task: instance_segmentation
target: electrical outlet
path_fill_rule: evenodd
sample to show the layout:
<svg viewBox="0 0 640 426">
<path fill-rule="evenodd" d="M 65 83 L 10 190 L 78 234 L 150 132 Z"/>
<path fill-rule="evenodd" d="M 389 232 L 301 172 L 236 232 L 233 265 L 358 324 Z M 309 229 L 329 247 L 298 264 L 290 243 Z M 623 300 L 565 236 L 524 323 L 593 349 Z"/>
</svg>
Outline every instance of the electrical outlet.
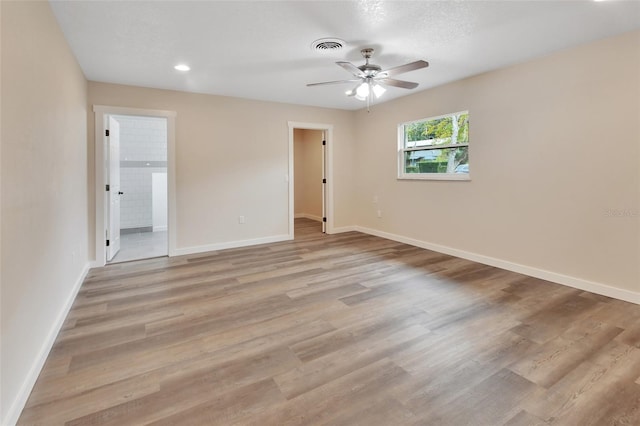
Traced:
<svg viewBox="0 0 640 426">
<path fill-rule="evenodd" d="M 382 218 L 382 210 L 377 210 L 377 216 L 378 218 Z"/>
<path fill-rule="evenodd" d="M 379 196 L 375 195 L 373 197 L 373 203 L 378 203 L 378 197 Z"/>
<path fill-rule="evenodd" d="M 238 217 L 238 223 L 240 224 L 244 224 L 245 222 L 245 216 L 242 216 L 242 215 Z"/>
</svg>

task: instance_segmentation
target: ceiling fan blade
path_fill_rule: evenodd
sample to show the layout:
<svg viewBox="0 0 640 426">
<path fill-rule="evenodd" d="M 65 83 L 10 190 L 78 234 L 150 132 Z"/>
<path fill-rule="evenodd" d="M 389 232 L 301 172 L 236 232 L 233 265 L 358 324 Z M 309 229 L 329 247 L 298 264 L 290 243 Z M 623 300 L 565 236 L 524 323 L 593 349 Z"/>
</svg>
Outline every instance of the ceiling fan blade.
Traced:
<svg viewBox="0 0 640 426">
<path fill-rule="evenodd" d="M 428 67 L 429 63 L 423 60 L 419 60 L 414 62 L 413 62 L 402 65 L 378 72 L 377 75 L 387 77 L 400 74 L 419 69 Z"/>
<path fill-rule="evenodd" d="M 374 79 L 374 80 L 385 85 L 397 87 L 407 89 L 412 89 L 417 88 L 419 84 L 418 83 L 400 80 L 387 78 L 376 79 L 378 78 Z"/>
<path fill-rule="evenodd" d="M 362 70 L 361 70 L 350 62 L 339 61 L 335 63 L 340 66 L 357 77 L 364 77 L 365 75 Z"/>
<path fill-rule="evenodd" d="M 358 82 L 362 80 L 358 79 L 351 79 L 349 80 L 345 80 L 331 81 L 315 83 L 310 83 L 306 85 L 307 87 L 325 85 L 340 84 L 354 82 Z"/>
</svg>

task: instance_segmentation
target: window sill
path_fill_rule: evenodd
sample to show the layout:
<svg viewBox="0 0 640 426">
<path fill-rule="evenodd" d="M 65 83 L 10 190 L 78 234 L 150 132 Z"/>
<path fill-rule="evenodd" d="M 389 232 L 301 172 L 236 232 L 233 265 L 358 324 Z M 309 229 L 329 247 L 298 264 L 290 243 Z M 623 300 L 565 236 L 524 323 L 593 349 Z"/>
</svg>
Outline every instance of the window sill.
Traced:
<svg viewBox="0 0 640 426">
<path fill-rule="evenodd" d="M 424 173 L 420 174 L 416 173 L 417 174 L 405 174 L 397 177 L 398 180 L 427 180 L 450 181 L 470 181 L 471 179 L 469 173 L 454 173 L 456 174 L 448 173 Z"/>
</svg>

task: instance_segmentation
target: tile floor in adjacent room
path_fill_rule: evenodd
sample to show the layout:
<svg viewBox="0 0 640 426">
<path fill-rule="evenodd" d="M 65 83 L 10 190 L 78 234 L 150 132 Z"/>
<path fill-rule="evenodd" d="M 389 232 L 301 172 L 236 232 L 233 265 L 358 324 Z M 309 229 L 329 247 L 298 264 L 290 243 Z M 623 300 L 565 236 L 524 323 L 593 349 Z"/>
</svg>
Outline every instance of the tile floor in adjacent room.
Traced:
<svg viewBox="0 0 640 426">
<path fill-rule="evenodd" d="M 164 256 L 168 255 L 168 231 L 157 231 L 155 232 L 141 232 L 125 234 L 121 234 L 121 247 L 119 251 L 113 259 L 108 263 L 115 263 L 148 258 Z"/>
</svg>

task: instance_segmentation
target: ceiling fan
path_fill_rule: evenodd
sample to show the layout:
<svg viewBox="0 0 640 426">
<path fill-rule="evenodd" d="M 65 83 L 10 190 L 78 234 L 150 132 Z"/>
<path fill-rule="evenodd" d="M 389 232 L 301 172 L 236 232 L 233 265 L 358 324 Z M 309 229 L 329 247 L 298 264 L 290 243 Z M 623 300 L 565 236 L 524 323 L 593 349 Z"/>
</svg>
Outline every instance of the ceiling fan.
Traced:
<svg viewBox="0 0 640 426">
<path fill-rule="evenodd" d="M 369 48 L 364 48 L 360 52 L 365 59 L 365 64 L 360 66 L 356 66 L 349 62 L 339 61 L 335 63 L 354 75 L 355 78 L 345 80 L 331 81 L 307 84 L 308 87 L 314 86 L 349 83 L 358 83 L 354 88 L 346 92 L 347 96 L 353 96 L 357 99 L 362 100 L 366 100 L 368 106 L 373 94 L 378 99 L 386 90 L 384 86 L 390 86 L 408 89 L 413 89 L 417 87 L 418 83 L 394 79 L 389 77 L 430 66 L 428 62 L 420 60 L 384 70 L 379 66 L 368 62 L 373 55 L 375 49 Z"/>
</svg>

